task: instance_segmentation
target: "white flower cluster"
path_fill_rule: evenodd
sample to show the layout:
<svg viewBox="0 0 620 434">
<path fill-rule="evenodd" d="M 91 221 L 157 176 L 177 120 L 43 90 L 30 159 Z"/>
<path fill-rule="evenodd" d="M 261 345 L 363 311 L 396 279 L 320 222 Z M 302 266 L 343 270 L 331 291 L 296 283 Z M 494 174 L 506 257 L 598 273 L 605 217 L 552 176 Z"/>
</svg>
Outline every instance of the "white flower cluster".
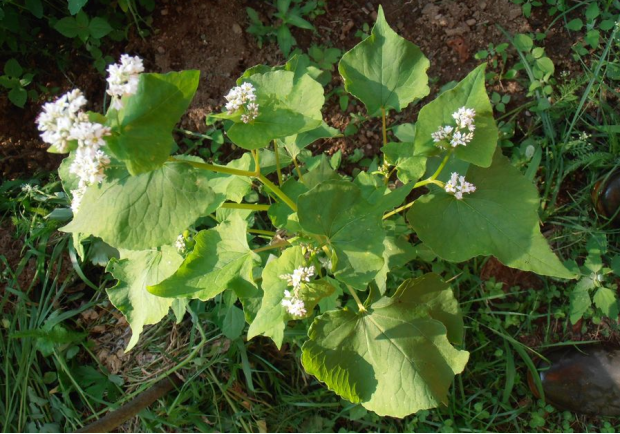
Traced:
<svg viewBox="0 0 620 434">
<path fill-rule="evenodd" d="M 294 270 L 292 274 L 285 274 L 280 276 L 280 278 L 287 281 L 288 285 L 293 286 L 293 291 L 285 290 L 284 293 L 284 298 L 281 303 L 292 316 L 303 316 L 307 313 L 304 302 L 300 297 L 299 291 L 303 282 L 309 282 L 315 273 L 315 269 L 314 265 L 309 267 L 300 267 Z"/>
<path fill-rule="evenodd" d="M 228 102 L 225 107 L 229 113 L 233 113 L 243 107 L 244 109 L 244 114 L 242 114 L 241 119 L 244 123 L 249 123 L 258 117 L 259 111 L 259 105 L 254 101 L 256 100 L 255 89 L 253 85 L 249 83 L 244 83 L 239 86 L 233 87 L 225 97 Z"/>
<path fill-rule="evenodd" d="M 444 188 L 446 192 L 452 194 L 460 201 L 463 197 L 463 193 L 469 194 L 476 191 L 475 185 L 465 181 L 465 177 L 461 176 L 457 173 L 453 172 L 449 181 L 445 184 Z"/>
<path fill-rule="evenodd" d="M 41 137 L 43 141 L 55 147 L 58 152 L 63 153 L 68 152 L 68 141 L 76 139 L 71 136 L 75 126 L 88 120 L 86 113 L 82 112 L 81 109 L 87 102 L 81 91 L 77 88 L 63 95 L 54 102 L 49 102 L 43 105 L 43 111 L 36 120 L 38 129 L 41 133 Z"/>
<path fill-rule="evenodd" d="M 135 94 L 137 91 L 139 80 L 139 74 L 144 71 L 143 61 L 140 57 L 123 54 L 120 59 L 120 64 L 113 64 L 109 65 L 107 70 L 109 75 L 107 79 L 108 85 L 107 93 L 112 97 L 111 105 L 114 109 L 119 110 L 123 108 L 123 104 L 121 100 L 122 96 L 129 96 Z"/>
<path fill-rule="evenodd" d="M 452 147 L 460 146 L 466 146 L 473 139 L 475 127 L 474 120 L 476 110 L 464 107 L 460 107 L 452 116 L 455 120 L 457 125 L 456 127 L 448 126 L 442 126 L 435 132 L 431 134 L 434 142 L 439 143 L 443 141 L 448 141 Z"/>
<path fill-rule="evenodd" d="M 111 133 L 109 128 L 97 123 L 90 122 L 86 113 L 80 110 L 87 102 L 81 91 L 76 89 L 63 95 L 55 101 L 44 104 L 42 112 L 37 119 L 38 129 L 42 132 L 41 136 L 44 142 L 48 143 L 55 147 L 58 152 L 69 152 L 68 142 L 73 140 L 77 141 L 78 147 L 76 151 L 74 160 L 70 167 L 70 172 L 76 175 L 79 179 L 78 189 L 71 191 L 73 198 L 71 205 L 74 214 L 78 210 L 84 193 L 88 185 L 99 183 L 105 178 L 104 171 L 110 161 L 109 157 L 99 149 L 107 143 L 103 138 Z"/>
</svg>

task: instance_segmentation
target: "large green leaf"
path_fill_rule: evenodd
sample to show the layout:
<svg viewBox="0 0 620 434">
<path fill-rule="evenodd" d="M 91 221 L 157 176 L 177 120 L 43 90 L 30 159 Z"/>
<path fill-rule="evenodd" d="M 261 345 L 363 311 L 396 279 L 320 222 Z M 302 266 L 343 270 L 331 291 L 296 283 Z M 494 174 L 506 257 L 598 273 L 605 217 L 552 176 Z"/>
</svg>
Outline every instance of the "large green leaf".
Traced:
<svg viewBox="0 0 620 434">
<path fill-rule="evenodd" d="M 170 246 L 163 246 L 160 250 L 124 251 L 122 260 L 112 259 L 108 269 L 119 282 L 114 287 L 107 290 L 108 295 L 113 305 L 123 313 L 132 329 L 132 336 L 126 351 L 131 350 L 137 343 L 144 326 L 157 323 L 166 315 L 174 300 L 151 295 L 147 290 L 147 286 L 156 284 L 165 279 L 175 272 L 184 259 L 177 253 L 176 249 Z"/>
<path fill-rule="evenodd" d="M 316 81 L 306 74 L 296 77 L 294 72 L 280 70 L 269 72 L 253 74 L 245 80 L 255 86 L 256 102 L 259 106 L 259 114 L 257 118 L 247 124 L 241 121 L 241 112 L 219 114 L 215 117 L 234 120 L 234 123 L 227 132 L 229 138 L 236 144 L 245 149 L 252 150 L 268 146 L 272 140 L 279 139 L 314 129 L 322 125 L 322 118 L 321 109 L 324 102 L 323 87 Z"/>
<path fill-rule="evenodd" d="M 113 127 L 115 134 L 106 139 L 109 147 L 116 157 L 125 162 L 129 171 L 133 175 L 151 171 L 163 165 L 169 156 L 174 144 L 172 133 L 173 129 L 189 105 L 197 89 L 200 73 L 197 69 L 180 72 L 172 72 L 165 74 L 157 74 L 151 73 L 141 74 L 137 93 L 132 96 L 123 98 L 124 108 L 117 112 L 112 108 L 108 112 L 109 125 Z"/>
<path fill-rule="evenodd" d="M 305 369 L 341 396 L 381 415 L 403 417 L 421 410 L 447 403 L 447 394 L 454 375 L 462 372 L 469 357 L 468 352 L 455 349 L 449 342 L 461 340 L 463 325 L 457 302 L 448 286 L 436 274 L 429 274 L 416 279 L 410 279 L 402 284 L 391 298 L 382 298 L 363 312 L 354 312 L 348 309 L 328 312 L 315 319 L 309 331 L 309 339 L 303 346 L 302 362 Z"/>
<path fill-rule="evenodd" d="M 368 283 L 373 280 L 384 264 L 383 256 L 385 232 L 382 225 L 382 207 L 369 203 L 363 196 L 359 186 L 346 181 L 328 181 L 320 184 L 308 192 L 298 197 L 298 215 L 300 226 L 305 233 L 319 236 L 320 242 L 330 245 L 336 253 L 338 260 L 334 275 L 337 279 L 358 289 L 365 289 Z"/>
<path fill-rule="evenodd" d="M 60 229 L 65 232 L 79 232 L 98 236 L 113 247 L 134 250 L 143 250 L 173 243 L 178 235 L 218 203 L 214 202 L 215 196 L 203 172 L 183 163 L 166 163 L 157 170 L 131 177 L 128 173 L 115 179 L 107 179 L 100 184 L 90 186 L 84 195 L 78 212 L 71 223 Z"/>
<path fill-rule="evenodd" d="M 249 247 L 247 240 L 247 222 L 237 215 L 233 215 L 229 221 L 222 222 L 215 228 L 199 232 L 195 239 L 195 245 L 194 249 L 174 275 L 159 283 L 148 288 L 152 294 L 162 297 L 191 297 L 203 300 L 211 299 L 228 288 L 231 281 L 240 276 L 247 280 L 252 280 L 252 269 L 255 262 L 259 262 L 260 258 Z"/>
<path fill-rule="evenodd" d="M 419 115 L 415 134 L 414 147 L 416 155 L 426 155 L 434 153 L 437 149 L 431 135 L 444 125 L 455 126 L 456 124 L 452 114 L 462 107 L 475 109 L 476 114 L 474 118 L 475 129 L 473 140 L 465 146 L 457 146 L 455 151 L 457 158 L 482 167 L 490 167 L 498 139 L 498 130 L 493 116 L 492 107 L 485 89 L 485 63 L 472 71 L 454 88 L 443 93 L 433 101 L 422 108 Z"/>
<path fill-rule="evenodd" d="M 417 46 L 401 37 L 392 30 L 385 20 L 383 9 L 379 6 L 377 19 L 370 36 L 356 46 L 351 50 L 344 54 L 339 64 L 339 71 L 344 80 L 345 89 L 364 103 L 370 116 L 378 116 L 382 108 L 387 110 L 392 109 L 400 111 L 409 105 L 412 101 L 425 97 L 430 91 L 426 72 L 430 63 Z"/>
<path fill-rule="evenodd" d="M 248 331 L 248 339 L 261 335 L 271 337 L 279 349 L 282 344 L 286 322 L 292 319 L 301 319 L 291 316 L 282 304 L 285 290 L 293 290 L 281 276 L 292 273 L 297 268 L 307 265 L 301 247 L 296 246 L 288 249 L 278 258 L 268 263 L 262 273 L 263 282 L 262 287 L 264 294 L 260 308 Z M 301 284 L 299 294 L 304 303 L 308 316 L 312 315 L 313 309 L 321 299 L 329 296 L 334 290 L 333 286 L 326 280 L 321 279 Z"/>
<path fill-rule="evenodd" d="M 508 266 L 545 275 L 569 279 L 575 277 L 557 258 L 540 232 L 538 222 L 538 212 L 539 201 L 536 187 L 520 173 L 498 149 L 491 166 L 485 169 L 471 165 L 465 179 L 476 186 L 476 192 L 464 195 L 462 201 L 441 190 L 421 197 L 415 202 L 407 216 L 409 221 L 421 240 L 439 256 L 448 261 L 464 261 L 479 255 L 492 255 Z"/>
</svg>

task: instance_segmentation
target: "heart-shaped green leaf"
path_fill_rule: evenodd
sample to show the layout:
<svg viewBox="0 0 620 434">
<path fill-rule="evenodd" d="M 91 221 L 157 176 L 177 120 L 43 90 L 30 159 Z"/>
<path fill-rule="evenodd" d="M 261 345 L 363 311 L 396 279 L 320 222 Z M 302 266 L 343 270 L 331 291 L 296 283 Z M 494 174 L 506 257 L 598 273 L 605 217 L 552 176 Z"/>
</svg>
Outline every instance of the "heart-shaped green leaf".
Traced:
<svg viewBox="0 0 620 434">
<path fill-rule="evenodd" d="M 463 327 L 458 305 L 449 287 L 436 274 L 429 274 L 416 279 L 410 279 L 402 284 L 392 298 L 384 297 L 375 303 L 366 311 L 356 313 L 348 309 L 328 312 L 315 319 L 309 331 L 309 339 L 303 346 L 302 362 L 305 369 L 345 399 L 358 403 L 380 415 L 403 417 L 421 410 L 447 403 L 447 394 L 454 375 L 462 372 L 469 357 L 468 352 L 455 349 L 449 342 L 461 340 Z"/>
<path fill-rule="evenodd" d="M 156 170 L 131 177 L 127 172 L 115 179 L 108 174 L 108 178 L 99 185 L 91 185 L 84 195 L 78 212 L 71 223 L 60 229 L 65 232 L 91 234 L 101 238 L 113 247 L 134 250 L 142 250 L 173 243 L 179 234 L 195 222 L 197 218 L 210 212 L 210 208 L 218 207 L 214 194 L 203 172 L 184 163 L 168 163 Z"/>
<path fill-rule="evenodd" d="M 455 148 L 456 156 L 462 160 L 483 167 L 490 167 L 498 139 L 498 130 L 493 116 L 492 107 L 485 89 L 485 70 L 486 64 L 482 64 L 470 73 L 452 89 L 445 92 L 421 109 L 416 126 L 416 131 L 414 143 L 415 155 L 427 155 L 435 153 L 437 149 L 431 135 L 443 126 L 455 126 L 456 122 L 452 115 L 461 107 L 466 107 L 475 110 L 476 114 L 474 118 L 475 129 L 473 139 L 465 146 L 460 145 Z"/>
<path fill-rule="evenodd" d="M 382 108 L 386 110 L 394 109 L 400 112 L 413 101 L 425 97 L 430 92 L 426 71 L 430 64 L 428 60 L 417 46 L 401 37 L 391 29 L 385 19 L 383 9 L 379 5 L 377 20 L 372 30 L 371 35 L 348 52 L 344 54 L 339 64 L 339 71 L 344 80 L 345 89 L 364 103 L 370 116 L 379 116 Z"/>
<path fill-rule="evenodd" d="M 108 123 L 116 133 L 106 139 L 109 148 L 117 158 L 125 162 L 130 173 L 134 175 L 154 170 L 162 166 L 169 156 L 174 143 L 172 135 L 173 129 L 187 109 L 197 89 L 200 73 L 197 69 L 180 72 L 172 72 L 165 74 L 157 74 L 149 73 L 141 74 L 137 94 L 123 98 L 124 108 L 118 112 L 111 108 L 108 112 Z"/>
<path fill-rule="evenodd" d="M 217 114 L 216 118 L 229 119 L 235 122 L 227 132 L 229 138 L 236 144 L 245 149 L 252 150 L 268 146 L 272 140 L 279 139 L 314 129 L 320 126 L 322 122 L 322 116 L 321 109 L 324 102 L 323 87 L 308 75 L 304 74 L 298 77 L 294 72 L 280 70 L 269 72 L 253 74 L 244 81 L 252 84 L 255 88 L 256 102 L 259 107 L 259 113 L 256 119 L 248 123 L 244 123 L 241 119 L 241 111 Z"/>
<path fill-rule="evenodd" d="M 230 282 L 239 276 L 247 280 L 252 280 L 252 267 L 261 260 L 249 247 L 247 240 L 247 222 L 237 215 L 233 215 L 229 221 L 222 222 L 215 228 L 199 232 L 195 239 L 195 247 L 179 269 L 171 277 L 147 289 L 153 294 L 162 297 L 189 297 L 204 300 L 211 299 L 228 288 Z"/>
<path fill-rule="evenodd" d="M 544 275 L 570 279 L 575 277 L 557 258 L 540 232 L 538 222 L 539 199 L 536 189 L 501 153 L 498 149 L 490 167 L 485 169 L 471 165 L 465 179 L 477 186 L 474 193 L 464 195 L 462 201 L 441 190 L 418 199 L 409 212 L 407 218 L 421 240 L 439 256 L 446 260 L 458 262 L 467 260 L 479 255 L 492 255 L 508 266 Z"/>
</svg>

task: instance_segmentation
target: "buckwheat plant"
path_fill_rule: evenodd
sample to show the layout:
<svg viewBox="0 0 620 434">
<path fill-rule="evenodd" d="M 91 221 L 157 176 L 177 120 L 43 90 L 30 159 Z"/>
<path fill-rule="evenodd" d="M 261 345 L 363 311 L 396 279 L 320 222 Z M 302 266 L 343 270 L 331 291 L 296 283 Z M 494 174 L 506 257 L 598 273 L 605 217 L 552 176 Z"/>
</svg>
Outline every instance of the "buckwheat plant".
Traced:
<svg viewBox="0 0 620 434">
<path fill-rule="evenodd" d="M 453 377 L 464 370 L 469 354 L 463 346 L 463 321 L 456 298 L 442 276 L 410 269 L 410 279 L 392 284 L 403 272 L 387 277 L 416 259 L 415 238 L 445 261 L 460 262 L 482 255 L 492 255 L 508 266 L 562 279 L 575 278 L 553 253 L 539 229 L 537 189 L 497 149 L 498 131 L 484 84 L 484 65 L 477 67 L 457 85 L 420 109 L 414 132 L 406 141 L 390 141 L 386 114 L 399 111 L 429 95 L 427 70 L 430 64 L 419 48 L 391 30 L 380 7 L 372 34 L 343 56 L 338 66 L 346 90 L 364 104 L 369 116 L 381 118 L 383 144 L 380 164 L 352 178 L 335 172 L 324 155 L 299 160 L 301 151 L 316 140 L 340 133 L 323 121 L 324 92 L 306 56 L 297 56 L 282 66 L 258 65 L 246 71 L 222 100 L 226 109 L 212 116 L 222 121 L 228 138 L 247 153 L 225 165 L 186 155 L 171 155 L 174 146 L 173 129 L 186 110 L 198 86 L 199 70 L 160 74 L 145 72 L 140 58 L 125 55 L 107 71 L 112 105 L 104 115 L 83 111 L 86 101 L 77 89 L 46 105 L 38 121 L 43 140 L 51 145 L 50 152 L 70 152 L 59 170 L 65 189 L 72 198 L 73 220 L 61 230 L 71 233 L 78 253 L 85 238 L 94 236 L 118 250 L 120 258 L 110 260 L 107 268 L 119 282 L 107 291 L 111 302 L 125 315 L 133 331 L 127 350 L 135 346 L 145 325 L 157 323 L 172 309 L 181 316 L 191 299 L 206 301 L 216 298 L 230 310 L 242 308 L 248 325 L 247 339 L 266 335 L 280 348 L 285 341 L 301 345 L 303 367 L 337 394 L 381 415 L 401 417 L 445 403 Z M 285 331 L 295 323 L 308 327 L 307 339 Z M 415 201 L 407 201 L 412 190 L 423 189 Z M 257 222 L 270 222 L 273 228 L 257 227 Z M 244 199 L 258 194 L 259 200 L 248 203 Z"/>
</svg>

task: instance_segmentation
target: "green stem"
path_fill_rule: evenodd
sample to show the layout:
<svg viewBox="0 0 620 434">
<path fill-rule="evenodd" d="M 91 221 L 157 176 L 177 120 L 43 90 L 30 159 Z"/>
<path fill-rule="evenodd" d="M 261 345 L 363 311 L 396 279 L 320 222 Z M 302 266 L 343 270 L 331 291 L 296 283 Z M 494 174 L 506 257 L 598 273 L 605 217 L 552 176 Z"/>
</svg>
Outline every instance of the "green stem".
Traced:
<svg viewBox="0 0 620 434">
<path fill-rule="evenodd" d="M 382 130 L 383 142 L 383 146 L 387 145 L 387 136 L 386 117 L 386 112 L 385 108 L 382 107 L 381 109 L 382 115 Z"/>
<path fill-rule="evenodd" d="M 263 235 L 272 236 L 276 236 L 276 232 L 264 230 L 256 229 L 248 229 L 249 234 L 250 233 Z"/>
<path fill-rule="evenodd" d="M 434 179 L 428 178 L 428 179 L 421 181 L 417 182 L 414 186 L 413 189 L 418 188 L 428 184 L 434 184 L 442 188 L 446 185 L 442 182 Z"/>
<path fill-rule="evenodd" d="M 273 141 L 276 165 L 277 173 L 278 185 L 282 187 L 282 176 L 280 164 L 279 153 L 278 146 L 276 140 Z"/>
<path fill-rule="evenodd" d="M 446 185 L 442 182 L 431 178 L 415 183 L 413 189 L 418 188 L 428 184 L 434 184 L 442 188 Z M 400 212 L 409 208 L 414 204 L 415 200 L 408 203 L 384 215 L 382 219 L 386 219 Z"/>
<path fill-rule="evenodd" d="M 221 208 L 234 209 L 240 209 L 260 211 L 266 211 L 270 209 L 270 205 L 262 204 L 252 204 L 242 203 L 226 202 L 221 205 Z"/>
<path fill-rule="evenodd" d="M 384 220 L 390 217 L 399 213 L 400 212 L 409 208 L 413 205 L 415 201 L 412 201 L 384 215 L 383 218 Z"/>
<path fill-rule="evenodd" d="M 236 169 L 227 167 L 185 160 L 180 160 L 170 157 L 169 161 L 185 163 L 197 168 L 212 171 L 214 172 L 247 177 L 255 177 L 256 173 L 255 172 Z"/>
<path fill-rule="evenodd" d="M 258 152 L 255 150 L 251 150 L 251 153 L 254 159 L 255 163 L 255 176 L 259 175 L 260 173 L 260 168 Z"/>
<path fill-rule="evenodd" d="M 286 246 L 290 244 L 288 241 L 283 241 L 281 242 L 280 242 L 269 245 L 255 249 L 251 250 L 255 253 L 274 249 L 278 249 Z"/>
<path fill-rule="evenodd" d="M 384 182 L 387 185 L 389 182 L 389 180 L 396 171 L 397 170 L 397 166 L 394 166 L 386 176 Z"/>
<path fill-rule="evenodd" d="M 265 186 L 272 190 L 274 194 L 290 207 L 294 212 L 297 212 L 297 207 L 294 201 L 291 199 L 274 184 L 268 179 L 263 175 L 259 173 L 256 176 Z"/>
<path fill-rule="evenodd" d="M 302 174 L 298 163 L 296 157 L 293 157 L 293 162 L 298 175 L 299 179 L 301 183 L 304 183 Z"/>
<path fill-rule="evenodd" d="M 435 172 L 429 179 L 431 180 L 435 180 L 440 174 L 446 165 L 449 159 L 452 154 L 454 148 L 450 148 L 452 149 L 449 149 L 446 155 L 438 168 Z"/>
<path fill-rule="evenodd" d="M 297 205 L 287 195 L 268 179 L 258 171 L 254 172 L 250 171 L 235 169 L 227 167 L 185 160 L 180 160 L 170 157 L 168 161 L 186 163 L 194 167 L 215 172 L 239 176 L 250 177 L 256 178 L 266 186 L 273 191 L 273 193 L 291 208 L 295 212 L 297 212 Z M 255 161 L 259 170 L 258 163 L 258 154 L 254 151 L 251 153 L 255 156 Z"/>
<path fill-rule="evenodd" d="M 360 299 L 356 293 L 356 291 L 349 285 L 347 285 L 347 287 L 353 297 L 356 302 L 357 305 L 360 312 L 360 313 L 364 313 L 367 311 Z"/>
</svg>

